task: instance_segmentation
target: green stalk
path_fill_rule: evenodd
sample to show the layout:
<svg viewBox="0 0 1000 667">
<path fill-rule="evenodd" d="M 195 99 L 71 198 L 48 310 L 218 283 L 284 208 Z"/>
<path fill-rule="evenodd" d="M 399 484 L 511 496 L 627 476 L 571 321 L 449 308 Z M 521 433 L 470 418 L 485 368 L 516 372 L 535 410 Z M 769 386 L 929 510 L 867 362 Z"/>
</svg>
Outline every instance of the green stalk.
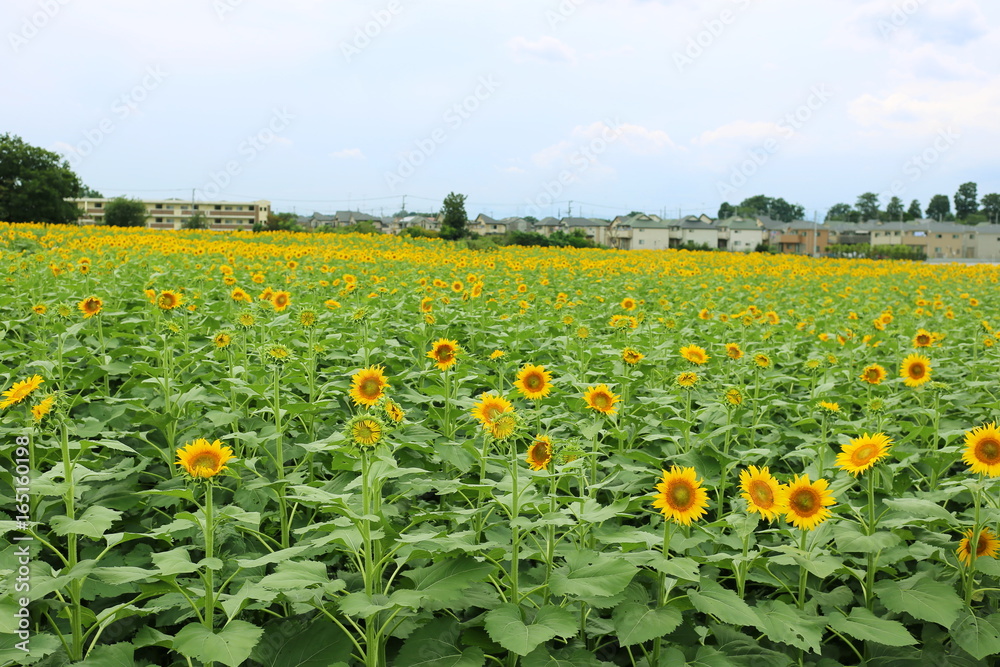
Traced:
<svg viewBox="0 0 1000 667">
<path fill-rule="evenodd" d="M 206 482 L 205 519 L 204 533 L 205 545 L 205 554 L 206 560 L 212 559 L 214 555 L 214 499 L 213 495 L 214 485 L 210 478 Z M 205 575 L 205 609 L 203 617 L 204 625 L 210 632 L 214 632 L 214 569 L 208 564 Z"/>
<path fill-rule="evenodd" d="M 965 601 L 967 605 L 971 606 L 974 589 L 975 579 L 975 569 L 979 542 L 981 530 L 980 519 L 980 514 L 982 495 L 981 479 L 974 494 L 974 527 L 969 542 L 970 561 L 966 579 Z"/>
<path fill-rule="evenodd" d="M 592 439 L 591 460 L 590 481 L 589 479 L 588 491 L 591 496 L 596 496 L 596 490 L 595 486 L 597 481 L 599 444 L 598 443 L 598 435 L 599 429 L 595 429 Z M 600 417 L 595 420 L 595 426 L 598 420 L 599 422 Z"/>
<path fill-rule="evenodd" d="M 101 350 L 101 364 L 106 363 L 106 346 L 103 331 L 102 318 L 98 312 L 97 319 L 98 332 Z M 109 377 L 107 372 L 105 372 L 103 380 L 104 380 L 105 396 L 110 398 L 110 390 Z"/>
<path fill-rule="evenodd" d="M 362 473 L 362 533 L 364 545 L 364 570 L 363 577 L 366 595 L 370 598 L 375 592 L 375 574 L 374 557 L 369 516 L 372 510 L 372 503 L 370 485 L 370 452 L 366 449 L 362 449 L 361 453 Z M 379 667 L 380 653 L 380 640 L 376 620 L 378 616 L 378 611 L 365 618 L 365 639 L 366 643 L 365 656 L 366 667 Z"/>
<path fill-rule="evenodd" d="M 444 372 L 444 388 L 445 392 L 444 403 L 444 421 L 445 425 L 444 432 L 449 441 L 453 440 L 455 430 L 451 421 L 452 374 L 450 365 Z"/>
<path fill-rule="evenodd" d="M 518 465 L 516 439 L 512 439 L 510 446 L 510 455 L 512 482 L 511 517 L 512 548 L 510 578 L 511 592 L 510 599 L 512 603 L 516 605 L 520 604 L 519 587 L 519 570 L 520 530 L 516 523 L 519 516 L 519 494 Z"/>
<path fill-rule="evenodd" d="M 739 597 L 745 601 L 745 591 L 749 568 L 748 557 L 751 532 L 747 531 L 743 536 L 742 559 L 737 570 L 737 585 Z"/>
<path fill-rule="evenodd" d="M 278 490 L 279 514 L 282 550 L 288 548 L 290 540 L 290 528 L 287 511 L 287 505 L 285 497 L 285 476 L 283 446 L 283 439 L 280 408 L 280 367 L 276 365 L 273 374 L 273 410 L 275 422 L 276 438 L 275 452 L 276 462 L 276 470 L 280 484 Z"/>
<path fill-rule="evenodd" d="M 666 576 L 664 572 L 660 571 L 657 576 L 656 593 L 656 603 L 657 609 L 662 608 L 666 601 L 666 585 L 665 587 Z M 669 519 L 664 518 L 663 523 L 663 540 L 661 550 L 664 559 L 668 558 L 672 524 Z M 661 637 L 655 637 L 653 645 L 653 655 L 651 665 L 660 665 Z"/>
<path fill-rule="evenodd" d="M 867 565 L 865 591 L 866 606 L 869 611 L 873 611 L 874 599 L 874 593 L 873 589 L 877 567 L 877 554 L 869 552 L 867 556 Z M 868 470 L 868 512 L 867 533 L 869 537 L 874 534 L 876 526 L 875 509 L 875 475 L 873 470 Z"/>
<path fill-rule="evenodd" d="M 545 588 L 543 596 L 543 605 L 548 604 L 550 593 L 549 584 L 551 573 L 554 568 L 555 530 L 555 526 L 550 524 L 546 528 L 546 565 Z M 548 473 L 549 475 L 549 514 L 555 514 L 556 508 L 557 477 L 554 470 L 555 462 L 550 460 Z"/>
<path fill-rule="evenodd" d="M 71 602 L 69 611 L 72 637 L 72 642 L 69 653 L 71 661 L 80 661 L 84 658 L 81 593 L 83 581 L 77 577 L 69 585 L 69 590 Z M 61 425 L 60 442 L 65 479 L 68 487 L 64 499 L 66 515 L 71 521 L 75 521 L 75 474 L 69 448 L 68 428 L 64 419 Z M 77 535 L 71 532 L 67 534 L 67 570 L 71 570 L 78 564 L 78 548 Z"/>
<path fill-rule="evenodd" d="M 806 588 L 808 572 L 804 566 L 800 565 L 800 572 L 798 596 L 797 605 L 800 610 L 804 609 Z M 807 546 L 808 530 L 801 529 L 801 539 L 800 548 L 804 558 L 808 558 Z"/>
</svg>

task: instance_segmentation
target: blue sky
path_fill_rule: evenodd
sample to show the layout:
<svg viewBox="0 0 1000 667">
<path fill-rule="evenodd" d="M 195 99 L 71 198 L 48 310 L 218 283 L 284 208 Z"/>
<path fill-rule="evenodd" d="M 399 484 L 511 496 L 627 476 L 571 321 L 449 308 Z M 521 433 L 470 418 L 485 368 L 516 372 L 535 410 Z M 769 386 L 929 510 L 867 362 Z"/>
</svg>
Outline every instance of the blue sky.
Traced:
<svg viewBox="0 0 1000 667">
<path fill-rule="evenodd" d="M 766 193 L 805 206 L 808 216 L 867 191 L 926 203 L 936 193 L 952 196 L 962 182 L 977 181 L 980 195 L 1000 191 L 1000 4 L 958 0 L 504 0 L 386 0 L 350 2 L 339 0 L 173 0 L 169 3 L 126 0 L 5 0 L 0 10 L 0 87 L 5 93 L 0 129 L 65 155 L 84 182 L 108 196 L 167 197 L 272 201 L 275 210 L 308 214 L 349 208 L 388 214 L 400 209 L 434 211 L 450 191 L 467 194 L 469 215 L 567 215 L 609 218 L 635 209 L 664 214 L 716 213 L 720 203 Z"/>
</svg>

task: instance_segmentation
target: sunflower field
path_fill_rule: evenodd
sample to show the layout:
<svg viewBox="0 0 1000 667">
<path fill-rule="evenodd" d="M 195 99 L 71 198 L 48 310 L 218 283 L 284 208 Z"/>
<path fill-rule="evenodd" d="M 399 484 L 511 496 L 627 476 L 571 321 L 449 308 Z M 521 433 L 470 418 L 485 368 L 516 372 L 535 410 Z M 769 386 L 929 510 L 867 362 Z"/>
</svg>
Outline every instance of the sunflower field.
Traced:
<svg viewBox="0 0 1000 667">
<path fill-rule="evenodd" d="M 440 241 L 387 236 L 179 232 L 0 224 L 0 460 L 0 665 L 76 666 L 419 667 L 992 665 L 1000 651 L 1000 428 L 998 268 L 742 254 L 518 248 L 479 253 Z"/>
</svg>

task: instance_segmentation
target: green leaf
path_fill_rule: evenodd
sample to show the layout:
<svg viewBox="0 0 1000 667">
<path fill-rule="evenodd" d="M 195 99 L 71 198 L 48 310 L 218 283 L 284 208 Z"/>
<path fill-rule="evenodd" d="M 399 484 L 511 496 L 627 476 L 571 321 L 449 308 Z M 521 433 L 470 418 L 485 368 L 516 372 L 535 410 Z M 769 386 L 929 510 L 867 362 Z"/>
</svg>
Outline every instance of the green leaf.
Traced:
<svg viewBox="0 0 1000 667">
<path fill-rule="evenodd" d="M 395 664 L 411 667 L 482 667 L 485 662 L 484 652 L 479 647 L 467 647 L 463 649 L 459 643 L 460 631 L 459 624 L 452 618 L 445 617 L 432 620 L 419 628 L 409 636 L 396 657 Z"/>
<path fill-rule="evenodd" d="M 692 590 L 688 591 L 688 596 L 692 603 L 700 612 L 714 616 L 724 623 L 740 626 L 758 626 L 758 615 L 734 592 L 724 588 L 709 580 L 703 580 L 700 591 Z"/>
<path fill-rule="evenodd" d="M 904 498 L 890 499 L 883 500 L 885 505 L 910 517 L 920 525 L 924 525 L 928 519 L 941 519 L 952 525 L 957 525 L 958 521 L 953 514 L 941 506 L 928 500 L 916 498 Z"/>
<path fill-rule="evenodd" d="M 260 585 L 268 589 L 280 591 L 286 591 L 292 589 L 303 589 L 317 585 L 323 586 L 329 582 L 325 564 L 315 561 L 287 561 L 277 565 L 275 572 L 260 579 Z"/>
<path fill-rule="evenodd" d="M 965 608 L 958 619 L 950 628 L 952 638 L 961 648 L 978 660 L 982 660 L 989 655 L 1000 653 L 1000 614 L 993 614 L 985 618 L 977 617 L 971 609 Z"/>
<path fill-rule="evenodd" d="M 159 571 L 153 574 L 164 576 L 170 576 L 189 573 L 196 571 L 199 567 L 191 561 L 187 548 L 183 547 L 179 547 L 166 552 L 155 552 L 151 554 L 151 559 Z"/>
<path fill-rule="evenodd" d="M 135 647 L 128 643 L 119 643 L 111 645 L 101 645 L 94 648 L 84 661 L 71 663 L 71 667 L 135 667 L 134 656 Z"/>
<path fill-rule="evenodd" d="M 933 622 L 950 628 L 964 607 L 964 602 L 956 593 L 951 585 L 930 578 L 926 576 L 917 575 L 900 581 L 883 580 L 876 583 L 874 589 L 876 594 L 888 610 L 897 613 L 907 613 L 920 620 Z"/>
<path fill-rule="evenodd" d="M 73 520 L 66 516 L 56 516 L 52 518 L 50 524 L 57 535 L 64 536 L 68 534 L 83 535 L 95 540 L 100 539 L 116 520 L 121 516 L 122 512 L 99 506 L 94 505 L 89 507 L 78 519 Z"/>
<path fill-rule="evenodd" d="M 247 622 L 238 620 L 232 621 L 221 630 L 214 633 L 200 623 L 189 623 L 174 638 L 172 648 L 186 657 L 196 659 L 204 662 L 215 661 L 231 667 L 237 667 L 248 658 L 262 635 L 262 629 Z"/>
<path fill-rule="evenodd" d="M 527 655 L 540 644 L 557 636 L 570 637 L 577 633 L 577 619 L 567 610 L 553 606 L 541 607 L 530 626 L 523 622 L 520 608 L 516 605 L 506 602 L 487 614 L 485 620 L 485 627 L 491 639 L 506 649 L 522 656 Z"/>
<path fill-rule="evenodd" d="M 636 567 L 626 561 L 608 556 L 599 555 L 592 564 L 579 566 L 578 563 L 568 564 L 553 571 L 550 580 L 550 589 L 554 594 L 578 597 L 605 597 L 615 595 L 623 591 L 638 571 Z"/>
<path fill-rule="evenodd" d="M 610 664 L 601 661 L 591 652 L 581 648 L 575 649 L 571 648 L 561 649 L 550 653 L 542 645 L 521 660 L 523 667 L 599 667 Z"/>
<path fill-rule="evenodd" d="M 613 613 L 613 624 L 618 637 L 618 641 L 623 647 L 641 643 L 668 634 L 678 627 L 682 621 L 682 614 L 678 609 L 668 606 L 657 608 L 650 608 L 644 604 L 636 602 L 627 602 L 618 606 Z"/>
<path fill-rule="evenodd" d="M 773 641 L 784 643 L 799 648 L 819 653 L 825 624 L 821 619 L 776 600 L 766 600 L 757 604 L 756 609 L 758 619 L 757 628 Z"/>
<path fill-rule="evenodd" d="M 414 588 L 438 602 L 448 604 L 461 598 L 464 590 L 472 583 L 486 580 L 487 576 L 494 570 L 494 566 L 488 563 L 481 563 L 468 556 L 463 556 L 458 558 L 440 561 L 424 568 L 418 568 L 411 570 L 404 575 L 414 582 Z"/>
<path fill-rule="evenodd" d="M 901 542 L 900 538 L 896 534 L 886 531 L 878 531 L 869 536 L 861 532 L 858 525 L 852 522 L 841 521 L 834 524 L 833 530 L 838 550 L 842 552 L 861 553 L 873 553 L 885 550 L 895 546 Z"/>
<path fill-rule="evenodd" d="M 149 578 L 153 574 L 149 569 L 136 567 L 122 566 L 114 567 L 100 567 L 93 570 L 91 576 L 102 582 L 113 585 L 120 585 Z"/>
<path fill-rule="evenodd" d="M 326 667 L 335 662 L 349 662 L 353 646 L 348 636 L 332 622 L 326 619 L 319 618 L 304 626 L 299 620 L 283 620 L 269 624 L 265 627 L 262 638 L 252 651 L 251 658 L 265 667 Z"/>
<path fill-rule="evenodd" d="M 918 643 L 900 622 L 892 620 L 882 619 L 863 607 L 854 607 L 848 617 L 838 612 L 833 615 L 826 617 L 828 625 L 835 630 L 860 640 L 871 641 L 890 646 L 909 646 Z"/>
</svg>

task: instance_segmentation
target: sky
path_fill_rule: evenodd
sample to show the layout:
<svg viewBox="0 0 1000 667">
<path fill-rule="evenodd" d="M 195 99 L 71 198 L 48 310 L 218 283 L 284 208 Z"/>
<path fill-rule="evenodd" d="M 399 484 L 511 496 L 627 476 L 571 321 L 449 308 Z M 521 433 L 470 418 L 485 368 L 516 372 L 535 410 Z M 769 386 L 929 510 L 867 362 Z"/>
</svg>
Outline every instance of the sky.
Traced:
<svg viewBox="0 0 1000 667">
<path fill-rule="evenodd" d="M 1000 3 L 948 0 L 378 0 L 4 0 L 0 10 L 0 130 L 63 155 L 84 183 L 107 196 L 272 202 L 273 210 L 307 214 L 348 209 L 388 215 L 404 209 L 433 213 L 450 191 L 467 195 L 467 214 L 610 217 L 637 210 L 666 216 L 716 214 L 721 203 L 763 194 L 803 205 L 808 219 L 868 191 L 926 205 L 933 194 L 953 195 L 961 183 L 975 181 L 980 196 L 1000 189 Z"/>
</svg>

